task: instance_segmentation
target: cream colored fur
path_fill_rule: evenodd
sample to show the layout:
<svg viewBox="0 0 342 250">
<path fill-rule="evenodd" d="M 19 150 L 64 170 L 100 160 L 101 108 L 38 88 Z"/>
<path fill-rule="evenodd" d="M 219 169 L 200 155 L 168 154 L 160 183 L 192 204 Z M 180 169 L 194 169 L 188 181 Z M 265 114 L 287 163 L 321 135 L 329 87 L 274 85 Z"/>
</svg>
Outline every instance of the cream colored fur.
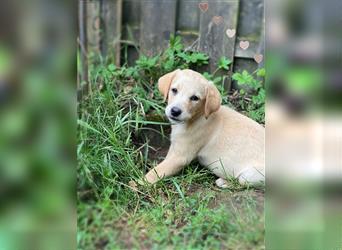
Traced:
<svg viewBox="0 0 342 250">
<path fill-rule="evenodd" d="M 177 174 L 181 169 L 193 160 L 197 158 L 200 164 L 208 168 L 219 178 L 216 183 L 219 187 L 227 187 L 227 178 L 232 176 L 238 178 L 240 183 L 244 184 L 248 183 L 254 185 L 264 181 L 264 133 L 264 127 L 251 119 L 225 106 L 221 106 L 221 98 L 219 92 L 212 82 L 207 81 L 201 74 L 191 70 L 176 70 L 161 77 L 158 83 L 159 89 L 166 99 L 168 99 L 168 103 L 165 113 L 172 123 L 171 144 L 167 156 L 161 163 L 147 173 L 145 177 L 146 181 L 153 184 L 162 178 Z M 179 117 L 177 121 L 171 119 L 171 108 L 175 106 L 183 111 Z M 200 99 L 196 101 L 189 99 L 194 95 Z M 177 93 L 174 93 L 176 88 Z"/>
</svg>

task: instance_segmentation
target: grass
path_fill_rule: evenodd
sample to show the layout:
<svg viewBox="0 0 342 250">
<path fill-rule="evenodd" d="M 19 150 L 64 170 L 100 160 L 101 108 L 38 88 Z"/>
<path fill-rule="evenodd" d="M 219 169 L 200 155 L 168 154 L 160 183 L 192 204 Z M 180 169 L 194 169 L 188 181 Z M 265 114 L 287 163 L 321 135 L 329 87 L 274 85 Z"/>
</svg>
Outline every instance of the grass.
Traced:
<svg viewBox="0 0 342 250">
<path fill-rule="evenodd" d="M 242 187 L 233 179 L 228 189 L 218 189 L 214 184 L 216 177 L 196 162 L 191 163 L 177 176 L 163 180 L 152 186 L 139 187 L 139 192 L 132 191 L 128 185 L 129 181 L 141 178 L 148 170 L 162 160 L 167 151 L 170 128 L 163 115 L 165 105 L 156 87 L 156 82 L 160 72 L 169 71 L 163 62 L 168 62 L 170 54 L 174 55 L 168 67 L 191 67 L 207 63 L 205 55 L 197 55 L 193 52 L 184 52 L 179 42 L 173 39 L 169 50 L 151 60 L 145 57 L 140 58 L 135 66 L 118 68 L 109 63 L 95 64 L 90 68 L 91 82 L 101 87 L 93 88 L 92 94 L 79 103 L 78 114 L 78 145 L 77 149 L 78 167 L 77 197 L 78 201 L 78 249 L 264 249 L 263 192 L 246 187 Z M 226 70 L 229 62 L 222 61 L 222 65 Z M 215 78 L 215 76 L 206 74 L 207 77 Z"/>
</svg>

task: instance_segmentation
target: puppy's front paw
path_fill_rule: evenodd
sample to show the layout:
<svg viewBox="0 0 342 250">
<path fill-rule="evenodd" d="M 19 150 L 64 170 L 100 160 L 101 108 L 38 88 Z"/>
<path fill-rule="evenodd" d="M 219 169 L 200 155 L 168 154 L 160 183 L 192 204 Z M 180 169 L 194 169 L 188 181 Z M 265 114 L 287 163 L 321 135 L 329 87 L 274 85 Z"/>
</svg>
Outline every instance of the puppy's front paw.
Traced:
<svg viewBox="0 0 342 250">
<path fill-rule="evenodd" d="M 221 188 L 226 188 L 228 187 L 228 183 L 225 179 L 221 178 L 218 178 L 215 182 L 218 187 Z"/>
<path fill-rule="evenodd" d="M 149 184 L 151 184 L 145 179 L 139 179 L 135 181 L 132 180 L 128 182 L 128 183 L 130 187 L 133 191 L 138 191 L 138 186 L 145 186 Z"/>
<path fill-rule="evenodd" d="M 149 184 L 153 184 L 157 182 L 159 179 L 157 174 L 153 171 L 149 171 L 145 176 L 145 182 Z"/>
</svg>

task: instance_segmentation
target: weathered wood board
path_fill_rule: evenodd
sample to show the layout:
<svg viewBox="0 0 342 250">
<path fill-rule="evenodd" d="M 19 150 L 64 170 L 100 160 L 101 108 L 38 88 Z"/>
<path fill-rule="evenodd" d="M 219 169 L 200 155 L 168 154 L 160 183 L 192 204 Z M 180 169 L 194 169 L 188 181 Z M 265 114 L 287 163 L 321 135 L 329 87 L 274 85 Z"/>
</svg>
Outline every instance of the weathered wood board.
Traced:
<svg viewBox="0 0 342 250">
<path fill-rule="evenodd" d="M 235 49 L 236 50 L 235 55 L 236 57 L 245 58 L 253 58 L 257 52 L 259 48 L 260 37 L 264 24 L 263 20 L 264 18 L 263 14 L 264 8 L 263 0 L 240 0 L 240 6 L 238 22 L 237 31 L 237 39 Z M 246 50 L 241 49 L 240 44 L 241 41 L 249 41 L 249 48 Z"/>
<path fill-rule="evenodd" d="M 193 44 L 192 49 L 201 51 L 209 55 L 210 60 L 208 67 L 200 67 L 196 70 L 215 72 L 218 61 L 223 56 L 233 62 L 229 70 L 216 72 L 217 75 L 223 75 L 227 77 L 225 87 L 230 90 L 232 71 L 251 70 L 262 67 L 264 59 L 258 64 L 254 59 L 255 55 L 264 53 L 264 0 L 79 0 L 79 3 L 83 2 L 83 7 L 87 13 L 85 25 L 86 29 L 82 34 L 86 45 L 85 49 L 88 59 L 95 55 L 95 59 L 99 59 L 100 52 L 103 58 L 107 56 L 117 65 L 121 63 L 127 63 L 132 66 L 140 53 L 150 56 L 153 56 L 167 48 L 171 34 L 180 35 L 186 48 Z M 246 49 L 242 49 L 240 45 L 242 41 L 248 41 L 250 46 Z M 230 34 L 226 33 L 229 28 L 231 30 Z"/>
<path fill-rule="evenodd" d="M 123 4 L 122 27 L 122 38 L 123 42 L 121 43 L 122 47 L 121 54 L 121 61 L 124 63 L 128 63 L 128 65 L 133 65 L 138 58 L 138 54 L 140 35 L 140 28 L 141 6 L 141 1 L 133 0 L 123 0 Z"/>
<path fill-rule="evenodd" d="M 200 10 L 198 6 L 200 0 L 191 0 L 193 1 L 185 0 L 179 0 L 177 8 L 176 29 L 176 34 L 182 37 L 182 41 L 185 47 L 189 47 L 198 39 L 199 35 L 199 22 Z"/>
<path fill-rule="evenodd" d="M 235 39 L 235 35 L 229 38 L 226 32 L 229 29 L 236 30 L 238 17 L 239 5 L 239 0 L 220 0 L 208 1 L 208 7 L 207 11 L 201 11 L 200 20 L 200 37 L 199 46 L 200 50 L 208 54 L 210 58 L 209 63 L 209 70 L 212 72 L 216 70 L 218 61 L 222 56 L 234 62 Z M 225 72 L 217 72 L 219 73 L 228 75 L 227 81 L 225 82 L 225 86 L 228 90 L 230 87 L 231 66 L 228 74 Z"/>
<path fill-rule="evenodd" d="M 122 4 L 122 0 L 102 0 L 101 5 L 101 15 L 102 19 L 101 28 L 103 34 L 101 44 L 101 51 L 103 58 L 107 58 L 111 62 L 115 63 L 118 67 L 120 64 L 120 46 L 121 32 Z"/>
<path fill-rule="evenodd" d="M 141 3 L 141 15 L 140 38 L 140 46 L 141 52 L 148 56 L 152 56 L 160 52 L 168 46 L 170 34 L 174 34 L 175 30 L 176 22 L 176 7 L 177 1 L 163 0 L 142 0 Z"/>
<path fill-rule="evenodd" d="M 264 63 L 264 24 L 264 4 L 263 0 L 240 0 L 240 6 L 238 23 L 237 32 L 237 39 L 235 47 L 235 56 L 236 58 L 234 66 L 234 72 L 240 72 L 246 69 L 248 72 L 252 72 L 259 68 L 263 67 Z M 240 47 L 240 41 L 249 41 L 249 48 L 245 50 Z M 262 61 L 258 64 L 254 58 L 257 55 L 263 55 Z M 236 86 L 235 82 L 232 87 Z"/>
<path fill-rule="evenodd" d="M 100 25 L 101 21 L 100 8 L 100 1 L 98 0 L 87 0 L 83 2 L 86 4 L 87 12 L 87 47 L 88 55 L 92 57 L 92 54 L 99 54 L 100 52 L 100 46 L 101 34 Z"/>
<path fill-rule="evenodd" d="M 79 46 L 80 68 L 78 73 L 77 88 L 81 90 L 82 92 L 83 88 L 82 84 L 88 84 L 88 68 L 87 47 L 87 28 L 86 24 L 87 20 L 87 7 L 85 2 L 84 1 L 80 1 L 78 11 L 78 15 L 79 19 L 78 21 L 79 27 L 78 25 L 79 35 Z"/>
</svg>

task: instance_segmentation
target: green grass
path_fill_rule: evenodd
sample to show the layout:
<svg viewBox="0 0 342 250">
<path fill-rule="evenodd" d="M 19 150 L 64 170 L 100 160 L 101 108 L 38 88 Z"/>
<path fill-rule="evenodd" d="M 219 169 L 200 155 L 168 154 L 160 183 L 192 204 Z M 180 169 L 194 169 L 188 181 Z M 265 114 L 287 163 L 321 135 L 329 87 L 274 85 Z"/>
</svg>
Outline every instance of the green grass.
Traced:
<svg viewBox="0 0 342 250">
<path fill-rule="evenodd" d="M 164 119 L 164 104 L 156 86 L 157 78 L 164 72 L 170 70 L 165 68 L 163 63 L 169 57 L 164 54 L 155 59 L 141 58 L 136 66 L 117 68 L 110 64 L 95 64 L 90 67 L 90 80 L 94 84 L 92 93 L 78 105 L 78 146 L 77 150 L 78 168 L 77 196 L 78 200 L 78 249 L 264 249 L 264 239 L 263 192 L 246 187 L 241 187 L 236 181 L 232 180 L 229 188 L 223 190 L 216 187 L 214 183 L 216 178 L 211 173 L 194 162 L 188 166 L 177 176 L 163 180 L 152 186 L 140 186 L 138 193 L 129 188 L 129 181 L 139 179 L 162 159 L 167 149 L 170 126 Z M 205 64 L 207 57 L 190 52 L 190 56 L 182 50 L 177 41 L 173 41 L 174 49 L 167 52 L 173 54 L 173 69 L 182 66 L 192 67 L 191 61 L 200 60 L 200 64 Z M 229 63 L 223 60 L 222 67 L 227 68 Z M 212 75 L 206 74 L 207 77 L 216 78 Z M 224 100 L 229 100 L 225 93 Z M 94 88 L 95 84 L 101 88 Z"/>
</svg>

